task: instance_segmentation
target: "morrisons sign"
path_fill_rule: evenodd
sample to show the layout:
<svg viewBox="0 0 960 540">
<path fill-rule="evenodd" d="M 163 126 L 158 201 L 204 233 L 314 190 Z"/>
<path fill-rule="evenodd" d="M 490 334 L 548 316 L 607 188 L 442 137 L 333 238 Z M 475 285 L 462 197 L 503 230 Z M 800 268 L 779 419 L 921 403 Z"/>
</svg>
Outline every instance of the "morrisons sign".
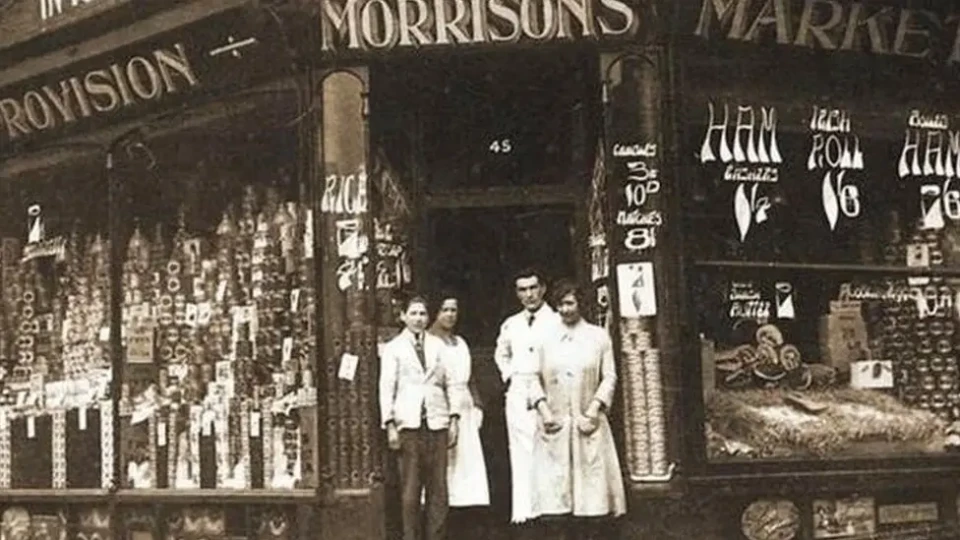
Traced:
<svg viewBox="0 0 960 540">
<path fill-rule="evenodd" d="M 534 42 L 614 38 L 629 38 L 637 34 L 641 21 L 635 0 L 323 0 L 321 12 L 322 51 L 365 50 L 386 50 L 401 47 L 416 47 Z"/>
</svg>

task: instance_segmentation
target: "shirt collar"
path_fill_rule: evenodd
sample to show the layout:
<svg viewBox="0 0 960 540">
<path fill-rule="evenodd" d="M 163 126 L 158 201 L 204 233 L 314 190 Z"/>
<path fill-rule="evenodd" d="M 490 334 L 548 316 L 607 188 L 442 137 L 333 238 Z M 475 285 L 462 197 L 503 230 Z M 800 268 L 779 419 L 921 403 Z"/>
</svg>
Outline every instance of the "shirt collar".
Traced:
<svg viewBox="0 0 960 540">
<path fill-rule="evenodd" d="M 552 308 L 545 302 L 535 311 L 531 312 L 527 310 L 525 308 L 522 312 L 525 319 L 529 318 L 532 313 L 534 316 L 535 320 L 540 319 L 542 316 L 553 312 Z"/>
<path fill-rule="evenodd" d="M 563 329 L 562 336 L 561 340 L 570 340 L 584 327 L 585 323 L 582 317 L 578 322 L 571 326 L 569 326 L 561 322 L 562 328 Z"/>
<path fill-rule="evenodd" d="M 416 343 L 417 337 L 415 333 L 408 328 L 404 328 L 402 334 L 406 336 L 404 337 L 412 343 Z M 423 337 L 426 332 L 425 331 L 421 333 L 421 340 Z"/>
</svg>

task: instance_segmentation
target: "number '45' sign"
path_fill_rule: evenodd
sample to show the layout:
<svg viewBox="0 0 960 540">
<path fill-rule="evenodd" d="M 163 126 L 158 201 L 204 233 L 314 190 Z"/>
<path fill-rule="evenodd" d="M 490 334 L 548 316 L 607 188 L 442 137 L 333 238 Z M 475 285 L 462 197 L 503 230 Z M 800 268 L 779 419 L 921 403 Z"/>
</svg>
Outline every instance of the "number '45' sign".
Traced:
<svg viewBox="0 0 960 540">
<path fill-rule="evenodd" d="M 488 147 L 488 149 L 491 153 L 498 154 L 510 154 L 513 150 L 513 143 L 511 139 L 507 138 L 493 140 Z"/>
</svg>

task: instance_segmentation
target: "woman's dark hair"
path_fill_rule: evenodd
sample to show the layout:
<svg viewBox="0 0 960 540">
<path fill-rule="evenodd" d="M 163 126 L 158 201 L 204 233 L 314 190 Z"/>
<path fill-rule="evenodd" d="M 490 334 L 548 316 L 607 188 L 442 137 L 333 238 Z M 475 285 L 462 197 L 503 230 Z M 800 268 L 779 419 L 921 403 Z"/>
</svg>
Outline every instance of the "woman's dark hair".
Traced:
<svg viewBox="0 0 960 540">
<path fill-rule="evenodd" d="M 577 302 L 581 315 L 586 316 L 589 312 L 591 307 L 587 299 L 585 292 L 573 280 L 567 279 L 561 279 L 553 287 L 551 296 L 552 304 L 556 309 L 559 305 L 563 298 L 571 294 L 573 295 Z"/>
<path fill-rule="evenodd" d="M 446 300 L 453 300 L 457 301 L 459 307 L 460 298 L 460 294 L 455 290 L 451 288 L 442 288 L 434 297 L 436 302 L 434 307 L 436 311 L 435 315 L 439 314 L 439 312 Z"/>
</svg>

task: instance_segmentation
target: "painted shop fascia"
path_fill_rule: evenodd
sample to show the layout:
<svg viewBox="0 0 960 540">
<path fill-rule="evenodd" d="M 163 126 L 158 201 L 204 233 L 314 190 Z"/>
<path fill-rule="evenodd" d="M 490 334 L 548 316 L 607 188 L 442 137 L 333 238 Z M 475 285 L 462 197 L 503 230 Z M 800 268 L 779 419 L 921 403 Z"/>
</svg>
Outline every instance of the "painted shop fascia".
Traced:
<svg viewBox="0 0 960 540">
<path fill-rule="evenodd" d="M 644 26 L 643 11 L 629 0 L 323 0 L 319 9 L 322 53 L 389 50 L 460 46 L 502 45 L 557 42 L 622 40 L 635 38 Z"/>
<path fill-rule="evenodd" d="M 11 154 L 40 142 L 117 122 L 180 104 L 189 99 L 210 96 L 278 74 L 287 64 L 276 60 L 285 54 L 279 50 L 279 40 L 263 27 L 252 20 L 244 10 L 233 10 L 179 29 L 53 72 L 49 72 L 0 89 L 0 154 Z"/>
<path fill-rule="evenodd" d="M 131 0 L 11 0 L 3 4 L 3 15 L 0 19 L 0 49 L 5 48 L 37 38 L 65 31 L 76 24 L 87 21 L 111 11 L 128 5 Z"/>
<path fill-rule="evenodd" d="M 719 37 L 734 41 L 753 43 L 771 43 L 827 51 L 850 51 L 907 58 L 932 60 L 951 66 L 960 63 L 960 18 L 958 13 L 943 14 L 923 9 L 915 9 L 869 2 L 842 2 L 838 0 L 701 0 L 693 34 L 706 40 Z"/>
<path fill-rule="evenodd" d="M 91 117 L 108 115 L 122 108 L 164 99 L 168 96 L 184 93 L 200 86 L 200 80 L 182 42 L 177 42 L 168 47 L 160 47 L 146 53 L 134 55 L 110 65 L 69 76 L 56 83 L 30 87 L 22 93 L 18 91 L 0 99 L 0 118 L 4 127 L 1 140 L 5 143 L 16 141 L 43 132 L 52 131 Z"/>
</svg>

